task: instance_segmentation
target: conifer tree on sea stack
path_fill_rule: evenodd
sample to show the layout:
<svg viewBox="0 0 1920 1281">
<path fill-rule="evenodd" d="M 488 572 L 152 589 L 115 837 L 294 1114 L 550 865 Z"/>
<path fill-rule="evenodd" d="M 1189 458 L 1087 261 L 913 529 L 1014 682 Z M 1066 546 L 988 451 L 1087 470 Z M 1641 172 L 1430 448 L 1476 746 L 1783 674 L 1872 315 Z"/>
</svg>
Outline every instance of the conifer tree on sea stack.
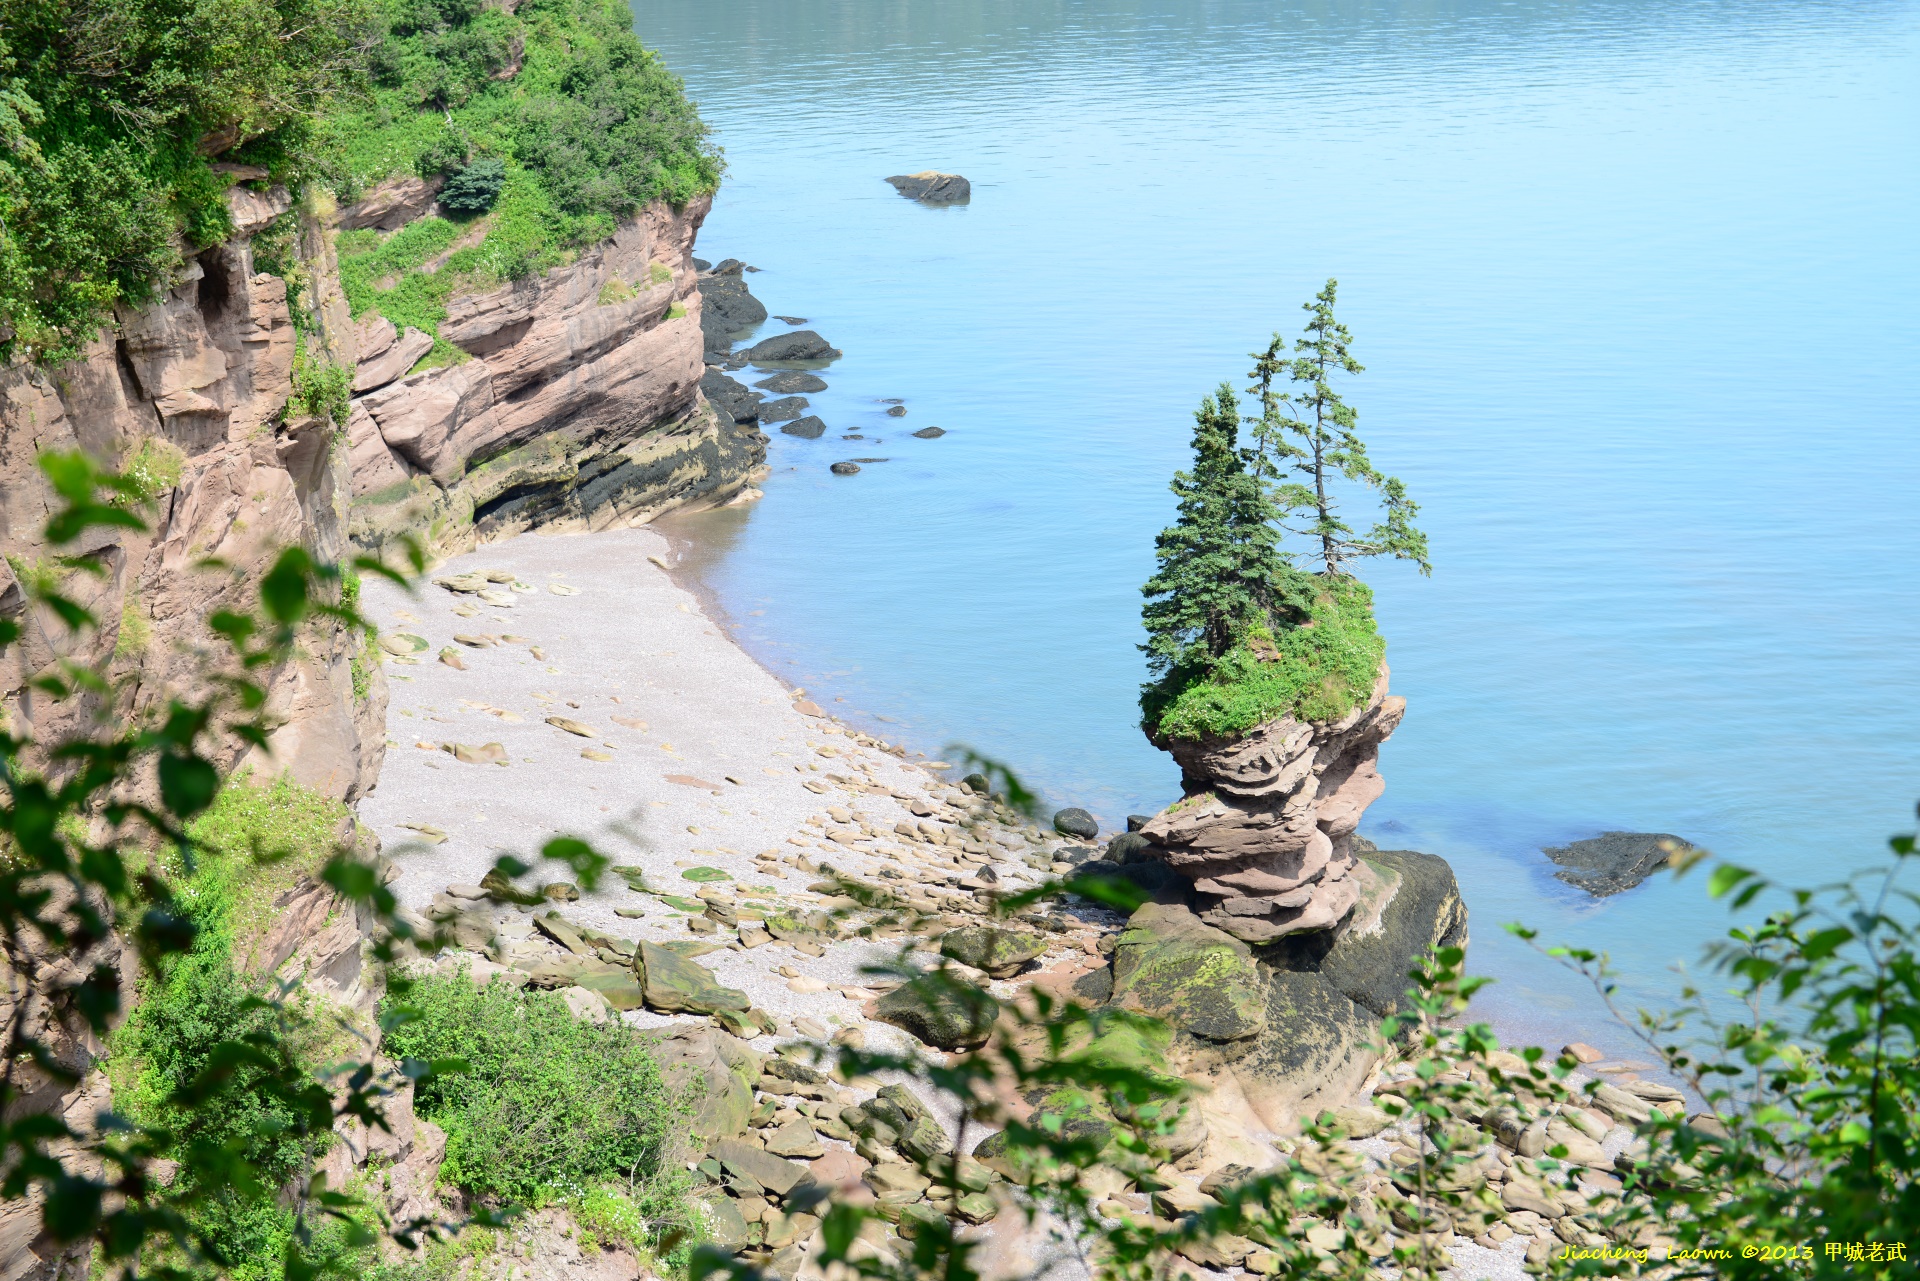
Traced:
<svg viewBox="0 0 1920 1281">
<path fill-rule="evenodd" d="M 1150 638 L 1143 648 L 1157 674 L 1191 666 L 1207 666 L 1227 653 L 1250 625 L 1264 622 L 1270 616 L 1278 583 L 1290 568 L 1278 548 L 1273 509 L 1260 478 L 1247 469 L 1248 453 L 1238 445 L 1239 405 L 1231 386 L 1223 383 L 1195 412 L 1192 470 L 1177 472 L 1170 486 L 1179 500 L 1176 523 L 1161 532 L 1156 541 L 1157 572 L 1141 589 L 1147 598 L 1142 617 Z"/>
<path fill-rule="evenodd" d="M 1286 340 L 1276 333 L 1266 351 L 1255 354 L 1252 393 L 1259 395 L 1261 417 L 1249 420 L 1255 440 L 1252 466 L 1287 532 L 1302 534 L 1318 545 L 1314 553 L 1327 577 L 1341 577 L 1349 560 L 1383 555 L 1413 561 L 1423 574 L 1431 574 L 1426 536 L 1411 523 L 1419 511 L 1400 480 L 1376 471 L 1356 430 L 1356 416 L 1331 383 L 1335 374 L 1358 375 L 1364 368 L 1350 355 L 1350 332 L 1333 315 L 1338 282 L 1330 278 L 1321 292 L 1302 308 L 1310 313 L 1305 336 L 1294 343 L 1294 359 L 1286 359 Z M 1329 483 L 1336 476 L 1380 492 L 1384 518 L 1360 537 L 1338 515 L 1338 502 Z M 1290 394 L 1277 390 L 1275 382 L 1283 375 L 1299 389 Z M 1287 523 L 1295 512 L 1305 516 L 1302 524 Z"/>
</svg>

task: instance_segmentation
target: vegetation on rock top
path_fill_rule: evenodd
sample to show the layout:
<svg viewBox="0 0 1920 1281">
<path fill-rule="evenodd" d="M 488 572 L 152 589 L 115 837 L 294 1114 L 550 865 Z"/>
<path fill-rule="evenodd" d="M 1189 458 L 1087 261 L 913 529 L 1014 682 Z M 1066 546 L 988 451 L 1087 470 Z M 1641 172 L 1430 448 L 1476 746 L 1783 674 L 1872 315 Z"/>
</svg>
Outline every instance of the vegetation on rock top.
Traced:
<svg viewBox="0 0 1920 1281">
<path fill-rule="evenodd" d="M 1233 735 L 1284 714 L 1312 721 L 1336 719 L 1368 698 L 1385 651 L 1371 612 L 1371 592 L 1345 568 L 1351 561 L 1379 555 L 1408 560 L 1429 573 L 1426 537 L 1411 524 L 1418 510 L 1399 480 L 1375 470 L 1355 429 L 1355 414 L 1330 383 L 1333 374 L 1362 372 L 1349 352 L 1350 336 L 1333 314 L 1337 283 L 1331 281 L 1305 308 L 1311 318 L 1290 362 L 1279 334 L 1255 360 L 1252 376 L 1261 414 L 1243 419 L 1233 389 L 1224 383 L 1195 413 L 1192 470 L 1177 472 L 1170 486 L 1179 499 L 1176 521 L 1156 538 L 1157 571 L 1142 588 L 1151 680 L 1141 688 L 1142 726 L 1155 739 Z M 1343 482 L 1379 492 L 1384 518 L 1365 536 L 1356 535 L 1339 514 L 1338 486 Z M 1287 534 L 1306 539 L 1319 572 L 1303 569 L 1281 539 Z M 1275 385 L 1282 375 L 1300 389 L 1289 396 Z M 1252 428 L 1252 445 L 1239 442 L 1242 421 Z"/>
</svg>

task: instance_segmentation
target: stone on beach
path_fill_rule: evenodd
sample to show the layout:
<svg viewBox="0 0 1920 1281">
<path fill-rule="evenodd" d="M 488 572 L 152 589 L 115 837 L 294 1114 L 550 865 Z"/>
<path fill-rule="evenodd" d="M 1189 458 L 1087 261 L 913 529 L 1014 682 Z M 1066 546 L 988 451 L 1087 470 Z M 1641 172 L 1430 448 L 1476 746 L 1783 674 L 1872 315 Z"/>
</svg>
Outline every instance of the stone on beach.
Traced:
<svg viewBox="0 0 1920 1281">
<path fill-rule="evenodd" d="M 991 926 L 965 926 L 942 935 L 939 944 L 942 955 L 984 972 L 996 979 L 1012 978 L 1030 961 L 1046 950 L 1047 942 L 1045 936 Z"/>
<path fill-rule="evenodd" d="M 745 993 L 723 986 L 706 967 L 652 942 L 641 941 L 635 953 L 635 970 L 639 974 L 647 1007 L 666 1014 L 682 1012 L 708 1014 L 724 1011 L 744 1012 L 752 1006 Z"/>
</svg>

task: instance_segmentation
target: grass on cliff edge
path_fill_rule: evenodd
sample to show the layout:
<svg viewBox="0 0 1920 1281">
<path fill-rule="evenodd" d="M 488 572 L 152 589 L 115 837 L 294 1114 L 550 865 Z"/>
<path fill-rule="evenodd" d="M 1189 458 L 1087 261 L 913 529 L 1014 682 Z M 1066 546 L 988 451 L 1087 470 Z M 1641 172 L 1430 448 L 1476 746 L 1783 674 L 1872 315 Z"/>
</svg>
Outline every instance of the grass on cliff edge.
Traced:
<svg viewBox="0 0 1920 1281">
<path fill-rule="evenodd" d="M 1315 590 L 1301 602 L 1307 616 L 1297 625 L 1274 632 L 1256 628 L 1208 670 L 1177 668 L 1162 680 L 1145 686 L 1142 692 L 1143 728 L 1153 737 L 1192 739 L 1235 735 L 1283 714 L 1305 721 L 1326 721 L 1346 714 L 1369 697 L 1386 647 L 1372 614 L 1372 592 L 1362 580 L 1344 577 L 1308 579 Z"/>
<path fill-rule="evenodd" d="M 337 162 L 333 183 L 343 203 L 395 174 L 454 174 L 478 159 L 499 161 L 506 177 L 495 203 L 476 219 L 423 218 L 389 235 L 374 231 L 343 233 L 339 242 L 342 283 L 354 316 L 374 309 L 403 329 L 409 325 L 435 337 L 436 345 L 416 369 L 466 358 L 437 336 L 452 294 L 486 289 L 567 263 L 582 249 L 610 236 L 617 222 L 656 198 L 678 205 L 717 188 L 721 161 L 680 82 L 632 33 L 630 11 L 615 0 L 530 0 L 514 12 L 476 0 L 392 0 L 390 34 L 373 56 L 374 90 L 365 105 L 333 115 L 324 127 Z"/>
</svg>

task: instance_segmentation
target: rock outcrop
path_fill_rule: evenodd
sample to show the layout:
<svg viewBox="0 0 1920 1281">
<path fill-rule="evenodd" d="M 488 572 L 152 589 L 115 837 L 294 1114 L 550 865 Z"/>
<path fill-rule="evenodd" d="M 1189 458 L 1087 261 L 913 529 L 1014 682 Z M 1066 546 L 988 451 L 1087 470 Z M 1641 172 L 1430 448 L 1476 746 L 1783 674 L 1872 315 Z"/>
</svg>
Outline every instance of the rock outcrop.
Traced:
<svg viewBox="0 0 1920 1281">
<path fill-rule="evenodd" d="M 1654 873 L 1668 866 L 1674 857 L 1693 852 L 1696 847 L 1676 835 L 1653 833 L 1606 832 L 1600 836 L 1541 851 L 1562 869 L 1554 876 L 1597 897 L 1607 897 L 1636 887 Z"/>
<path fill-rule="evenodd" d="M 942 204 L 965 203 L 970 200 L 970 183 L 964 176 L 934 171 L 923 171 L 915 174 L 890 176 L 886 180 L 902 196 L 928 204 Z"/>
<path fill-rule="evenodd" d="M 1387 694 L 1388 676 L 1383 666 L 1368 701 L 1333 722 L 1302 722 L 1286 716 L 1260 725 L 1248 734 L 1226 739 L 1163 739 L 1157 744 L 1172 753 L 1184 771 L 1186 798 L 1149 820 L 1141 830 L 1155 856 L 1186 878 L 1203 898 L 1201 920 L 1254 945 L 1338 924 L 1359 900 L 1363 889 L 1352 847 L 1354 833 L 1367 806 L 1385 790 L 1377 768 L 1378 749 L 1404 716 L 1405 699 Z"/>
<path fill-rule="evenodd" d="M 388 353 L 410 341 L 366 320 L 350 332 L 370 345 L 355 354 L 356 380 L 348 431 L 353 483 L 351 538 L 361 547 L 380 550 L 410 532 L 428 531 L 437 556 L 538 526 L 583 529 L 644 522 L 671 508 L 724 501 L 739 493 L 764 460 L 765 438 L 712 411 L 699 392 L 703 371 L 702 302 L 690 251 L 709 202 L 703 198 L 678 211 L 656 202 L 619 227 L 613 237 L 569 264 L 535 278 L 452 299 L 439 336 L 466 358 L 381 382 L 400 363 Z"/>
</svg>

